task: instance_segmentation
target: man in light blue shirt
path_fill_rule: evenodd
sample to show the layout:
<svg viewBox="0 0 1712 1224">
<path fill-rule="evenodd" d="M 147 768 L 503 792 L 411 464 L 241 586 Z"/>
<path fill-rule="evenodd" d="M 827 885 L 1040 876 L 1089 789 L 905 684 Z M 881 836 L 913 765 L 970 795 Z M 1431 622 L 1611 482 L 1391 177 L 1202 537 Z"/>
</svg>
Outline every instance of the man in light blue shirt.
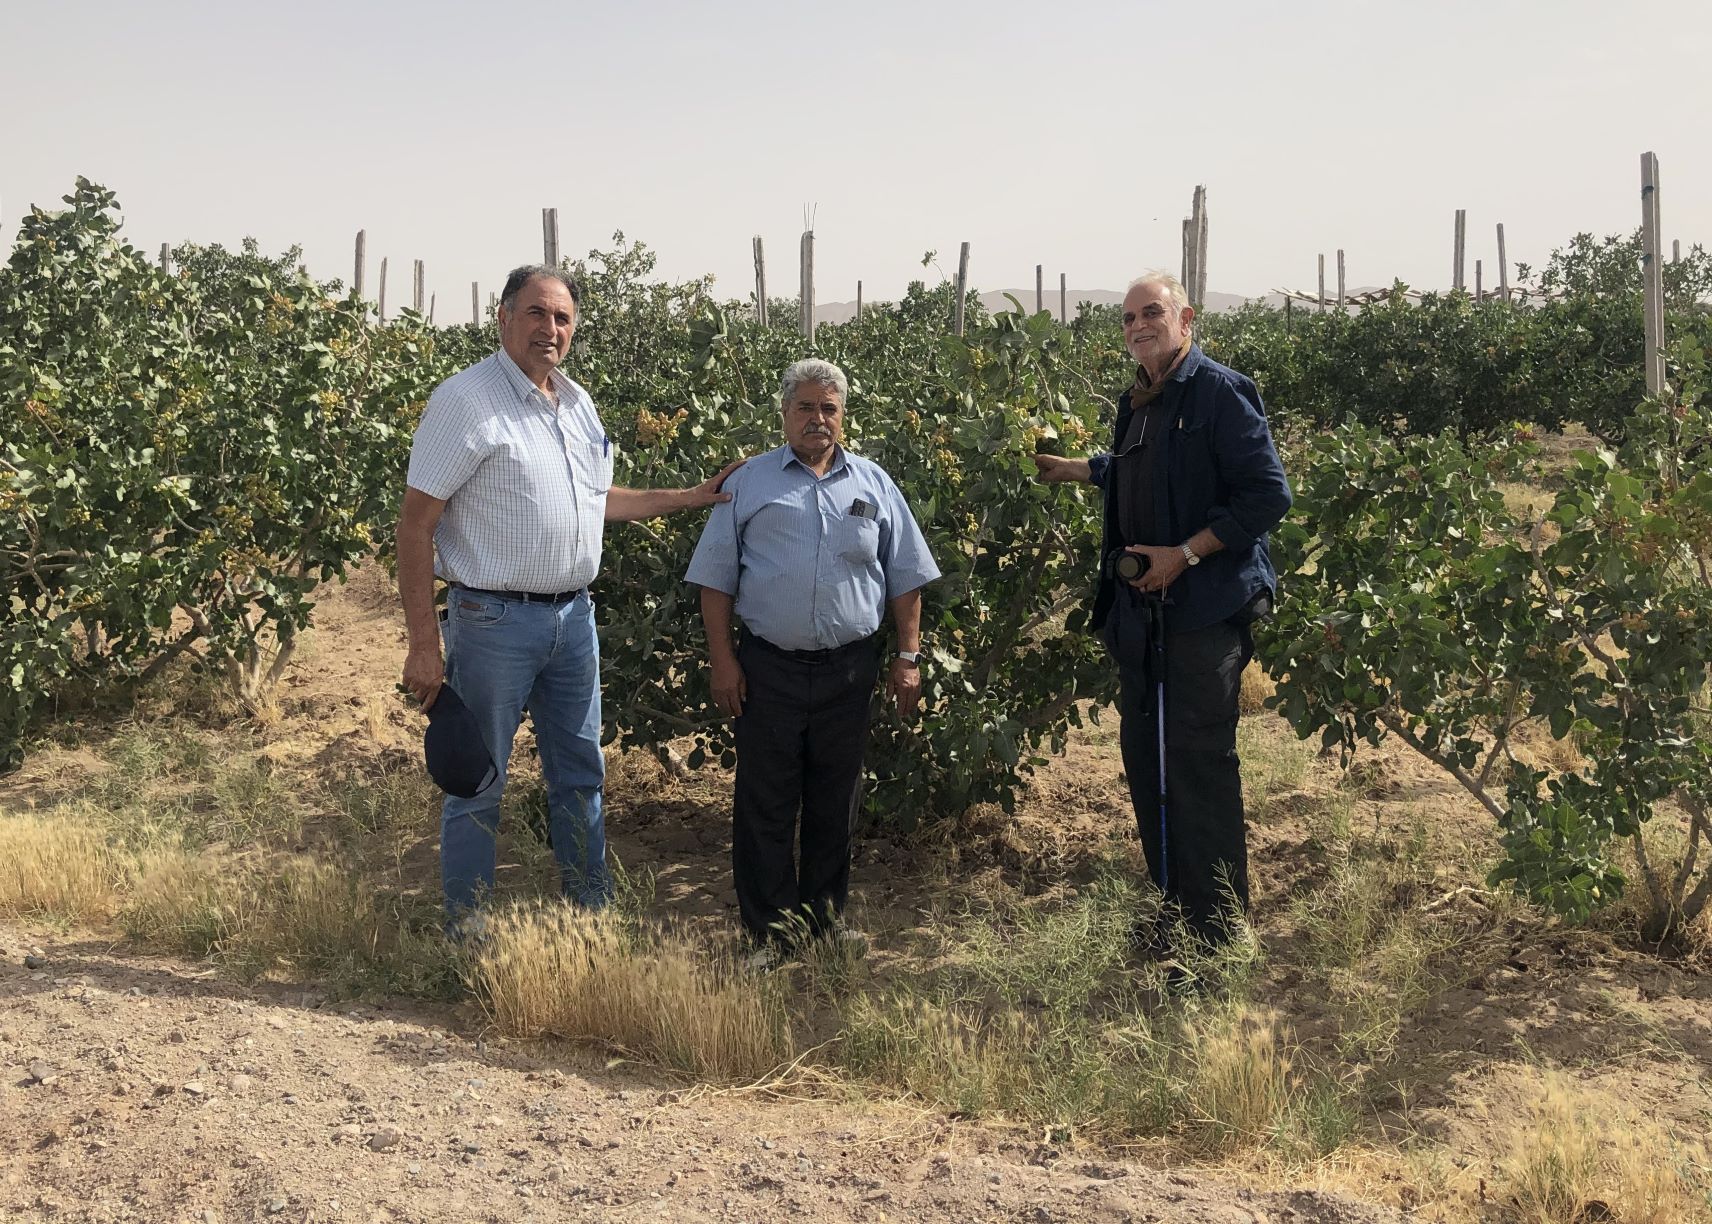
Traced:
<svg viewBox="0 0 1712 1224">
<path fill-rule="evenodd" d="M 686 580 L 700 585 L 714 702 L 734 719 L 738 760 L 733 801 L 733 870 L 742 921 L 767 965 L 789 939 L 835 931 L 847 898 L 852 822 L 857 808 L 871 701 L 881 662 L 881 622 L 890 607 L 897 639 L 886 688 L 901 712 L 914 716 L 919 700 L 921 588 L 940 574 L 900 490 L 883 470 L 840 446 L 848 382 L 833 364 L 809 358 L 786 369 L 780 386 L 785 446 L 752 459 L 723 484 L 732 501 L 714 507 L 689 567 Z M 734 650 L 733 612 L 744 627 Z M 800 855 L 793 855 L 800 815 Z"/>
</svg>

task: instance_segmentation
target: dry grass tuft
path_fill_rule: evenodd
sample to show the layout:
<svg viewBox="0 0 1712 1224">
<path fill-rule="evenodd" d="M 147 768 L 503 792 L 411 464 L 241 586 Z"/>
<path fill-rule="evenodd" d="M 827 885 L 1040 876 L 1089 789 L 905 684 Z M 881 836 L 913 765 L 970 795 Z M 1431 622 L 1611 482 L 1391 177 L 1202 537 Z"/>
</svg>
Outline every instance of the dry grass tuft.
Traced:
<svg viewBox="0 0 1712 1224">
<path fill-rule="evenodd" d="M 1653 1124 L 1632 1116 L 1612 1115 L 1610 1100 L 1585 1095 L 1559 1073 L 1549 1074 L 1529 1112 L 1528 1124 L 1511 1135 L 1508 1152 L 1501 1162 L 1497 1197 L 1517 1224 L 1579 1224 L 1594 1220 L 1613 1220 L 1628 1224 L 1680 1224 L 1712 1220 L 1708 1197 L 1707 1152 L 1699 1145 L 1675 1141 Z"/>
<path fill-rule="evenodd" d="M 146 850 L 138 859 L 131 884 L 119 915 L 120 925 L 131 938 L 150 945 L 201 957 L 215 952 L 229 933 L 243 896 L 241 883 L 225 862 L 180 848 Z"/>
<path fill-rule="evenodd" d="M 401 899 L 378 892 L 371 878 L 314 859 L 240 860 L 202 852 L 171 850 L 151 852 L 140 860 L 134 883 L 119 918 L 127 934 L 143 943 L 213 960 L 239 976 L 253 977 L 272 972 L 291 976 L 314 975 L 348 991 L 401 991 L 438 997 L 456 992 L 457 955 L 432 926 L 432 914 L 411 915 Z"/>
<path fill-rule="evenodd" d="M 1256 661 L 1251 661 L 1241 675 L 1238 704 L 1240 714 L 1247 716 L 1261 713 L 1265 708 L 1265 702 L 1277 692 L 1275 683 Z"/>
<path fill-rule="evenodd" d="M 111 915 L 117 893 L 117 866 L 108 850 L 104 833 L 93 824 L 28 814 L 0 817 L 0 916 L 87 922 Z"/>
<path fill-rule="evenodd" d="M 726 957 L 713 955 L 682 936 L 661 929 L 629 926 L 613 916 L 591 914 L 556 903 L 493 914 L 488 925 L 488 940 L 471 965 L 470 978 L 486 1009 L 503 1031 L 521 1037 L 555 1036 L 610 1045 L 640 1060 L 720 1080 L 756 1080 L 791 1061 L 789 1017 L 775 980 L 741 975 Z"/>
<path fill-rule="evenodd" d="M 1187 1026 L 1185 1046 L 1188 1080 L 1186 1102 L 1193 1115 L 1193 1136 L 1199 1147 L 1216 1152 L 1263 1143 L 1284 1123 L 1292 1106 L 1291 1062 L 1281 1043 L 1276 1013 L 1241 1009 L 1215 1013 L 1207 1020 Z"/>
</svg>

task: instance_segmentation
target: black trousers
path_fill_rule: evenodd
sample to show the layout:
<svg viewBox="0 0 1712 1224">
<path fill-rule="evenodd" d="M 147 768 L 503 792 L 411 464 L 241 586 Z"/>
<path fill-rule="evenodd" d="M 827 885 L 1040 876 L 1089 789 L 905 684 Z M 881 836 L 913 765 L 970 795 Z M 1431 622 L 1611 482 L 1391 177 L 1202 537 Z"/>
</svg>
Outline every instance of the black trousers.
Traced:
<svg viewBox="0 0 1712 1224">
<path fill-rule="evenodd" d="M 1246 835 L 1236 738 L 1240 677 L 1254 650 L 1248 627 L 1225 622 L 1185 632 L 1172 632 L 1166 607 L 1164 719 L 1166 789 L 1161 813 L 1158 674 L 1145 608 L 1140 598 L 1121 590 L 1107 637 L 1120 668 L 1120 744 L 1132 802 L 1151 877 L 1169 903 L 1176 903 L 1193 933 L 1216 942 L 1229 936 L 1221 917 L 1233 898 L 1243 911 L 1249 905 Z"/>
<path fill-rule="evenodd" d="M 787 657 L 745 633 L 738 649 L 747 692 L 741 716 L 735 722 L 737 761 L 733 807 L 733 874 L 742 922 L 755 940 L 788 940 L 800 932 L 818 936 L 842 913 L 848 894 L 852 829 L 858 804 L 871 704 L 879 670 L 879 642 L 875 637 L 829 652 L 820 661 Z"/>
</svg>

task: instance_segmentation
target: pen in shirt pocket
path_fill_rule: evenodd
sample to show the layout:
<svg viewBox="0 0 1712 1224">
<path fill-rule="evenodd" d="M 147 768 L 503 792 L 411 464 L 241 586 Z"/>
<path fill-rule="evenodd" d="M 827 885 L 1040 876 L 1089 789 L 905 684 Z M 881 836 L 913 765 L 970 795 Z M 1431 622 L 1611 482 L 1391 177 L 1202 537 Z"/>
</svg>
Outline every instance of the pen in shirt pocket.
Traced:
<svg viewBox="0 0 1712 1224">
<path fill-rule="evenodd" d="M 602 445 L 604 458 L 610 454 L 610 435 L 603 435 Z"/>
</svg>

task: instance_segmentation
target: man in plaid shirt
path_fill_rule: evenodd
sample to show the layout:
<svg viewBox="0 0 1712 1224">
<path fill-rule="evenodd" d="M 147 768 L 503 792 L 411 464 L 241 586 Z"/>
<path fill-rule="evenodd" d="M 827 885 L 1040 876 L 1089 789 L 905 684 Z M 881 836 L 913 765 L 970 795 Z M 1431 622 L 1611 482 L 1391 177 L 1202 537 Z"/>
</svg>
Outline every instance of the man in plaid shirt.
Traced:
<svg viewBox="0 0 1712 1224">
<path fill-rule="evenodd" d="M 605 905 L 612 889 L 605 861 L 598 646 L 588 587 L 598 571 L 604 522 L 646 519 L 730 500 L 719 488 L 736 463 L 696 487 L 673 491 L 614 487 L 612 446 L 587 391 L 559 371 L 578 322 L 581 290 L 572 274 L 540 264 L 515 269 L 507 280 L 497 317 L 502 350 L 440 384 L 429 401 L 414 438 L 398 535 L 399 583 L 410 640 L 403 681 L 428 710 L 448 682 L 474 714 L 497 771 L 496 781 L 471 799 L 447 794 L 442 808 L 441 859 L 447 918 L 455 924 L 493 887 L 500 802 L 512 742 L 526 708 L 533 721 L 548 795 L 550 832 L 566 895 L 593 909 Z M 449 585 L 444 616 L 434 614 L 435 575 Z"/>
</svg>

